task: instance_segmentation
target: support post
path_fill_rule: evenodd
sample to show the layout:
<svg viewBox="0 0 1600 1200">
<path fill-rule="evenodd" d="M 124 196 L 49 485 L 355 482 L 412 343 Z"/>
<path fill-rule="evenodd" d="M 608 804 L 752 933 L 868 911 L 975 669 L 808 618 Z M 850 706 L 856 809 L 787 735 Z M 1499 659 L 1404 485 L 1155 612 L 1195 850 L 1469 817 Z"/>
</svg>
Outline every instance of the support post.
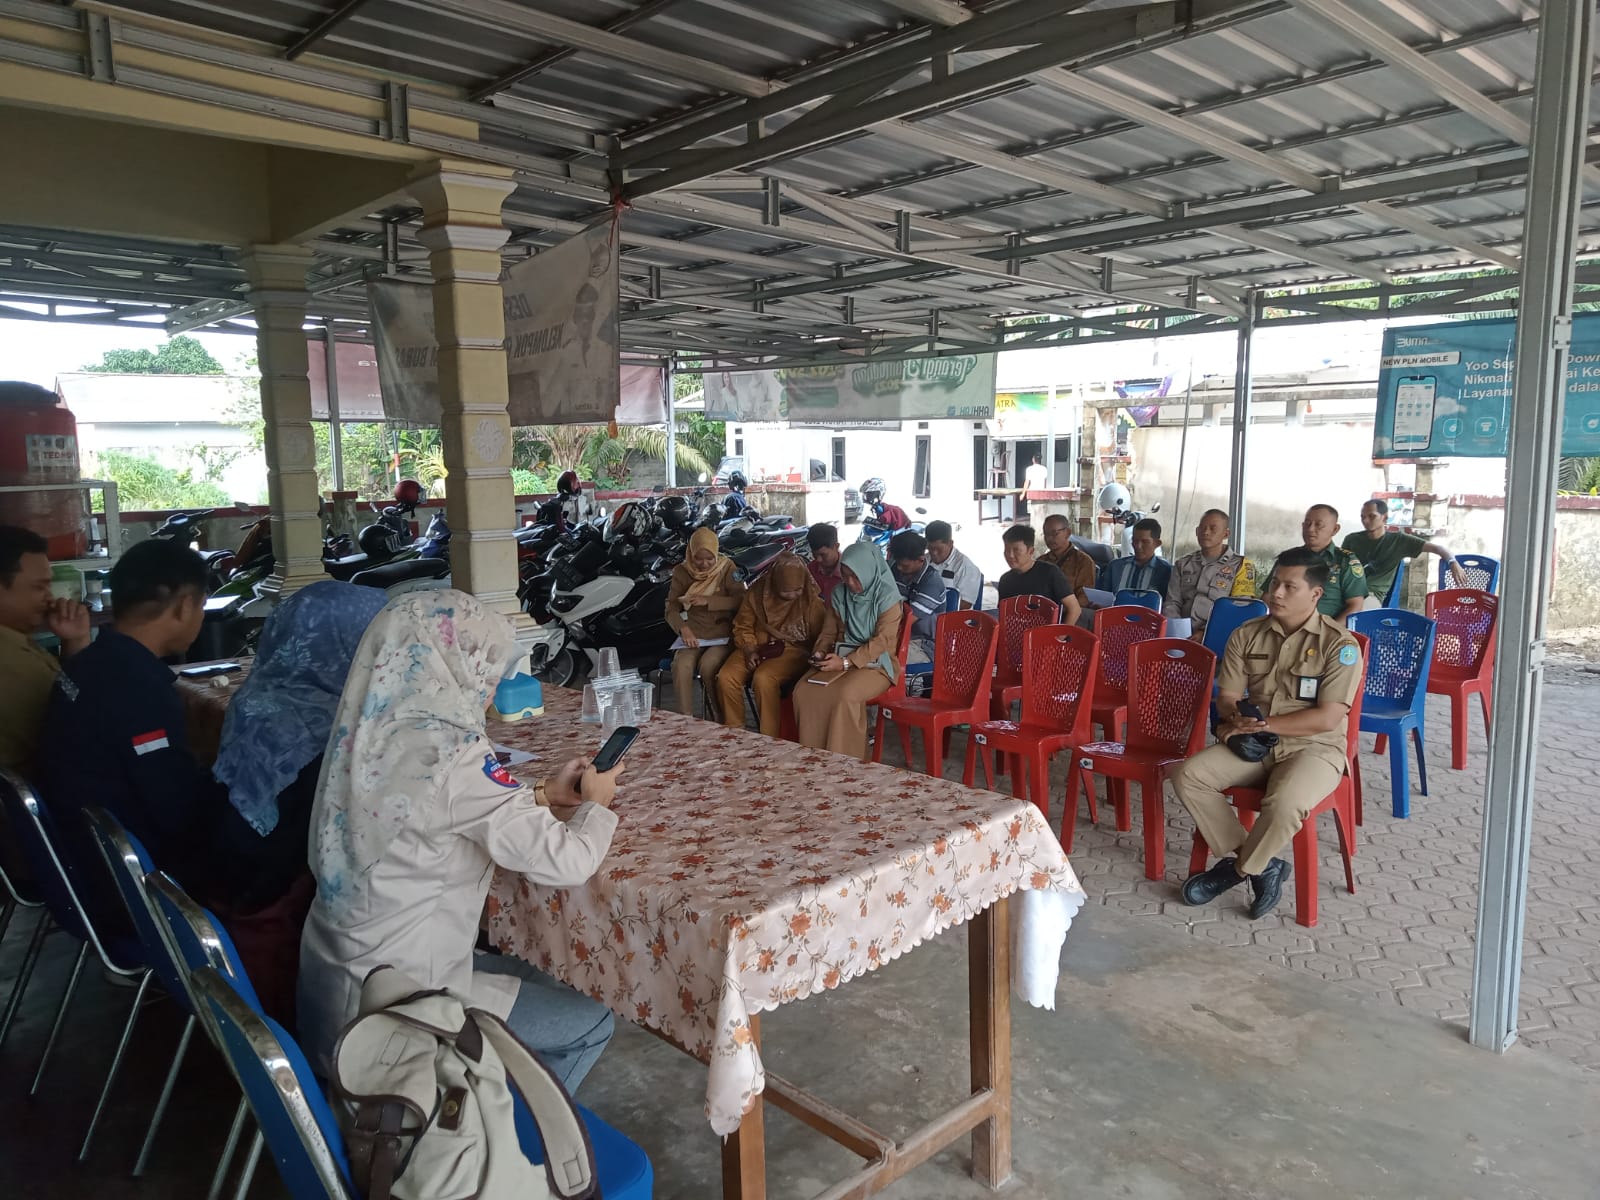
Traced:
<svg viewBox="0 0 1600 1200">
<path fill-rule="evenodd" d="M 314 259 L 310 251 L 294 245 L 257 245 L 241 257 L 255 314 L 271 518 L 271 536 L 276 561 L 273 574 L 260 585 L 263 595 L 278 599 L 325 577 L 321 560 L 321 531 L 306 336 L 303 328 L 307 303 L 306 277 Z"/>
<path fill-rule="evenodd" d="M 436 163 L 414 177 L 409 190 L 423 208 L 423 221 L 416 237 L 429 251 L 441 405 L 441 429 L 452 528 L 451 564 L 454 587 L 475 595 L 486 607 L 512 618 L 522 633 L 533 627 L 517 600 L 516 513 L 511 470 L 512 437 L 508 411 L 508 387 L 500 251 L 508 236 L 500 208 L 515 186 L 510 171 L 478 164 Z"/>
<path fill-rule="evenodd" d="M 1498 644 L 1490 741 L 1469 1036 L 1476 1046 L 1500 1052 L 1515 1041 L 1548 601 L 1553 572 L 1554 509 L 1572 319 L 1574 254 L 1587 133 L 1594 14 L 1592 0 L 1544 0 L 1540 10 L 1529 177 L 1540 185 L 1529 190 L 1525 212 L 1508 448 L 1507 508 L 1502 556 L 1502 579 L 1513 581 L 1500 589 Z"/>
<path fill-rule="evenodd" d="M 342 457 L 342 421 L 339 404 L 336 338 L 331 320 L 324 326 L 324 345 L 326 388 L 329 428 L 329 441 L 332 487 L 334 491 L 344 491 L 344 471 Z"/>
<path fill-rule="evenodd" d="M 677 438 L 675 416 L 675 360 L 669 358 L 665 369 L 666 379 L 666 454 L 665 477 L 667 487 L 674 489 L 677 485 L 676 450 Z"/>
<path fill-rule="evenodd" d="M 1245 296 L 1245 307 L 1238 326 L 1232 437 L 1229 502 L 1232 533 L 1230 549 L 1242 553 L 1246 545 L 1246 493 L 1248 434 L 1252 396 L 1251 363 L 1257 304 L 1255 294 Z"/>
</svg>

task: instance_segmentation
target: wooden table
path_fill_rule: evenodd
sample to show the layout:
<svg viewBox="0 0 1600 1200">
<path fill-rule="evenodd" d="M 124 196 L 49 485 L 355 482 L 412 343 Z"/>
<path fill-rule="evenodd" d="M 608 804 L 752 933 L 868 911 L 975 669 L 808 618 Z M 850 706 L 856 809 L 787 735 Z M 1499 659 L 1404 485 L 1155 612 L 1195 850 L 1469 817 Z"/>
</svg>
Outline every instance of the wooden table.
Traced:
<svg viewBox="0 0 1600 1200">
<path fill-rule="evenodd" d="M 182 668 L 174 668 L 176 678 L 174 683 L 184 703 L 190 751 L 198 762 L 208 766 L 215 761 L 228 706 L 249 674 L 252 660 L 248 658 L 225 660 L 239 663 L 241 669 L 225 676 L 194 679 L 177 674 Z M 226 679 L 226 687 L 213 683 L 214 678 Z M 208 665 L 197 662 L 184 667 Z"/>
<path fill-rule="evenodd" d="M 607 858 L 594 878 L 580 889 L 537 888 L 515 874 L 499 873 L 491 887 L 485 926 L 502 951 L 520 955 L 708 1064 L 706 1111 L 714 1131 L 723 1134 L 723 1196 L 745 1200 L 765 1197 L 764 1104 L 767 1099 L 864 1159 L 861 1170 L 822 1193 L 826 1200 L 866 1197 L 970 1132 L 975 1177 L 996 1188 L 1011 1175 L 1010 1009 L 1013 933 L 1028 969 L 1020 973 L 1026 1000 L 1051 1004 L 1060 944 L 1083 893 L 1056 839 L 1031 804 L 665 712 L 648 723 L 632 749 L 616 806 L 621 822 Z M 762 1013 L 853 979 L 961 922 L 968 924 L 971 1084 L 968 1096 L 901 1141 L 882 1134 L 794 1084 L 765 1072 L 760 1057 Z M 598 727 L 580 724 L 577 694 L 550 688 L 544 718 L 490 729 L 495 740 L 544 757 L 518 770 L 528 776 L 549 774 L 563 758 L 598 747 Z"/>
</svg>

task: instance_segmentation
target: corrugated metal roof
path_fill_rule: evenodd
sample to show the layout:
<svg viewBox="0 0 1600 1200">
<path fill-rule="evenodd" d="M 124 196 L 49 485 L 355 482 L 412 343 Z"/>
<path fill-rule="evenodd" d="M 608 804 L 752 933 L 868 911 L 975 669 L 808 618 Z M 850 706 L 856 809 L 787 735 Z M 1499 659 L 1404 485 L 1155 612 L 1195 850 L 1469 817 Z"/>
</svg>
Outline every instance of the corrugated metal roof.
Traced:
<svg viewBox="0 0 1600 1200">
<path fill-rule="evenodd" d="M 1459 108 L 1430 81 L 1314 15 L 1312 0 L 1194 0 L 1195 28 L 1137 41 L 1105 34 L 1128 19 L 1133 0 L 1051 4 L 1043 0 L 812 0 L 788 6 L 748 0 L 429 0 L 264 0 L 228 7 L 201 0 L 125 0 L 124 9 L 349 64 L 490 99 L 507 115 L 483 140 L 504 150 L 625 171 L 633 205 L 623 216 L 628 348 L 650 352 L 700 337 L 732 347 L 766 326 L 811 333 L 826 348 L 873 343 L 873 323 L 976 339 L 1006 314 L 1097 312 L 1114 303 L 1224 311 L 1246 290 L 1490 266 L 1519 242 L 1524 189 L 1517 173 L 1438 188 L 1431 172 L 1499 163 L 1522 153 L 1507 131 Z M 1524 0 L 1341 0 L 1522 123 L 1530 119 L 1538 6 Z M 606 213 L 608 198 L 592 188 L 528 173 L 507 209 L 518 241 L 547 245 Z M 324 239 L 329 277 L 369 259 L 384 237 L 371 221 Z M 1317 195 L 1326 179 L 1345 189 L 1409 179 L 1378 205 L 1326 202 L 1297 212 L 1259 206 Z M 774 150 L 743 152 L 748 98 L 802 88 L 807 100 L 768 111 L 760 128 Z M 779 223 L 769 226 L 765 193 L 730 190 L 729 178 L 782 181 Z M 616 140 L 620 160 L 569 150 L 573 127 Z M 1600 248 L 1599 188 L 1581 220 L 1584 251 Z M 992 35 L 958 47 L 951 32 L 968 24 Z M 908 55 L 924 41 L 955 48 L 919 62 Z M 656 192 L 655 169 L 681 171 L 677 186 Z M 327 303 L 359 303 L 359 290 L 333 289 Z M 1046 237 L 1059 253 L 1029 253 Z M 655 140 L 659 157 L 638 157 Z"/>
</svg>

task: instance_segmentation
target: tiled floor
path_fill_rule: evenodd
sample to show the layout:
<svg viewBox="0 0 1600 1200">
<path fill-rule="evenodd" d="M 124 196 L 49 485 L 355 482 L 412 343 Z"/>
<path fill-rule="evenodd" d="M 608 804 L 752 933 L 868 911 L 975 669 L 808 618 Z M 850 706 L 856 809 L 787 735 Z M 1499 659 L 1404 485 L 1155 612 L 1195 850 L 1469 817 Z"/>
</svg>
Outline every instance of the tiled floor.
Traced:
<svg viewBox="0 0 1600 1200">
<path fill-rule="evenodd" d="M 1390 778 L 1386 756 L 1363 754 L 1366 809 L 1355 861 L 1357 895 L 1346 892 L 1331 816 L 1322 818 L 1319 925 L 1308 929 L 1295 924 L 1291 883 L 1279 911 L 1258 922 L 1249 921 L 1244 891 L 1233 892 L 1204 909 L 1185 907 L 1176 894 L 1188 861 L 1193 824 L 1168 789 L 1167 879 L 1144 879 L 1142 833 L 1136 795 L 1132 833 L 1117 834 L 1106 809 L 1097 829 L 1081 808 L 1071 859 L 1093 900 L 1220 944 L 1251 948 L 1273 963 L 1324 978 L 1367 997 L 1465 1026 L 1474 940 L 1483 785 L 1488 756 L 1481 716 L 1474 708 L 1467 770 L 1450 770 L 1448 704 L 1435 696 L 1428 707 L 1430 795 L 1416 795 L 1414 763 L 1411 818 L 1397 821 L 1389 813 Z M 1532 848 L 1521 998 L 1521 1040 L 1600 1070 L 1600 675 L 1568 660 L 1547 671 Z M 949 775 L 960 772 L 962 743 L 958 734 Z M 1060 785 L 1050 819 L 1060 827 Z"/>
</svg>

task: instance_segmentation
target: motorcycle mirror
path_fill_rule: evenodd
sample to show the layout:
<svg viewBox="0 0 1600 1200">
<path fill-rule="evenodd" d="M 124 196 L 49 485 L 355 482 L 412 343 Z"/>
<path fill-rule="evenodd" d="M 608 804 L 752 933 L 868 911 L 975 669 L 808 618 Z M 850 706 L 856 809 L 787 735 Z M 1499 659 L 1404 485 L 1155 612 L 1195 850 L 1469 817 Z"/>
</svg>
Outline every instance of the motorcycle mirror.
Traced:
<svg viewBox="0 0 1600 1200">
<path fill-rule="evenodd" d="M 1161 511 L 1161 503 L 1157 501 L 1150 510 L 1151 513 L 1155 513 Z"/>
</svg>

